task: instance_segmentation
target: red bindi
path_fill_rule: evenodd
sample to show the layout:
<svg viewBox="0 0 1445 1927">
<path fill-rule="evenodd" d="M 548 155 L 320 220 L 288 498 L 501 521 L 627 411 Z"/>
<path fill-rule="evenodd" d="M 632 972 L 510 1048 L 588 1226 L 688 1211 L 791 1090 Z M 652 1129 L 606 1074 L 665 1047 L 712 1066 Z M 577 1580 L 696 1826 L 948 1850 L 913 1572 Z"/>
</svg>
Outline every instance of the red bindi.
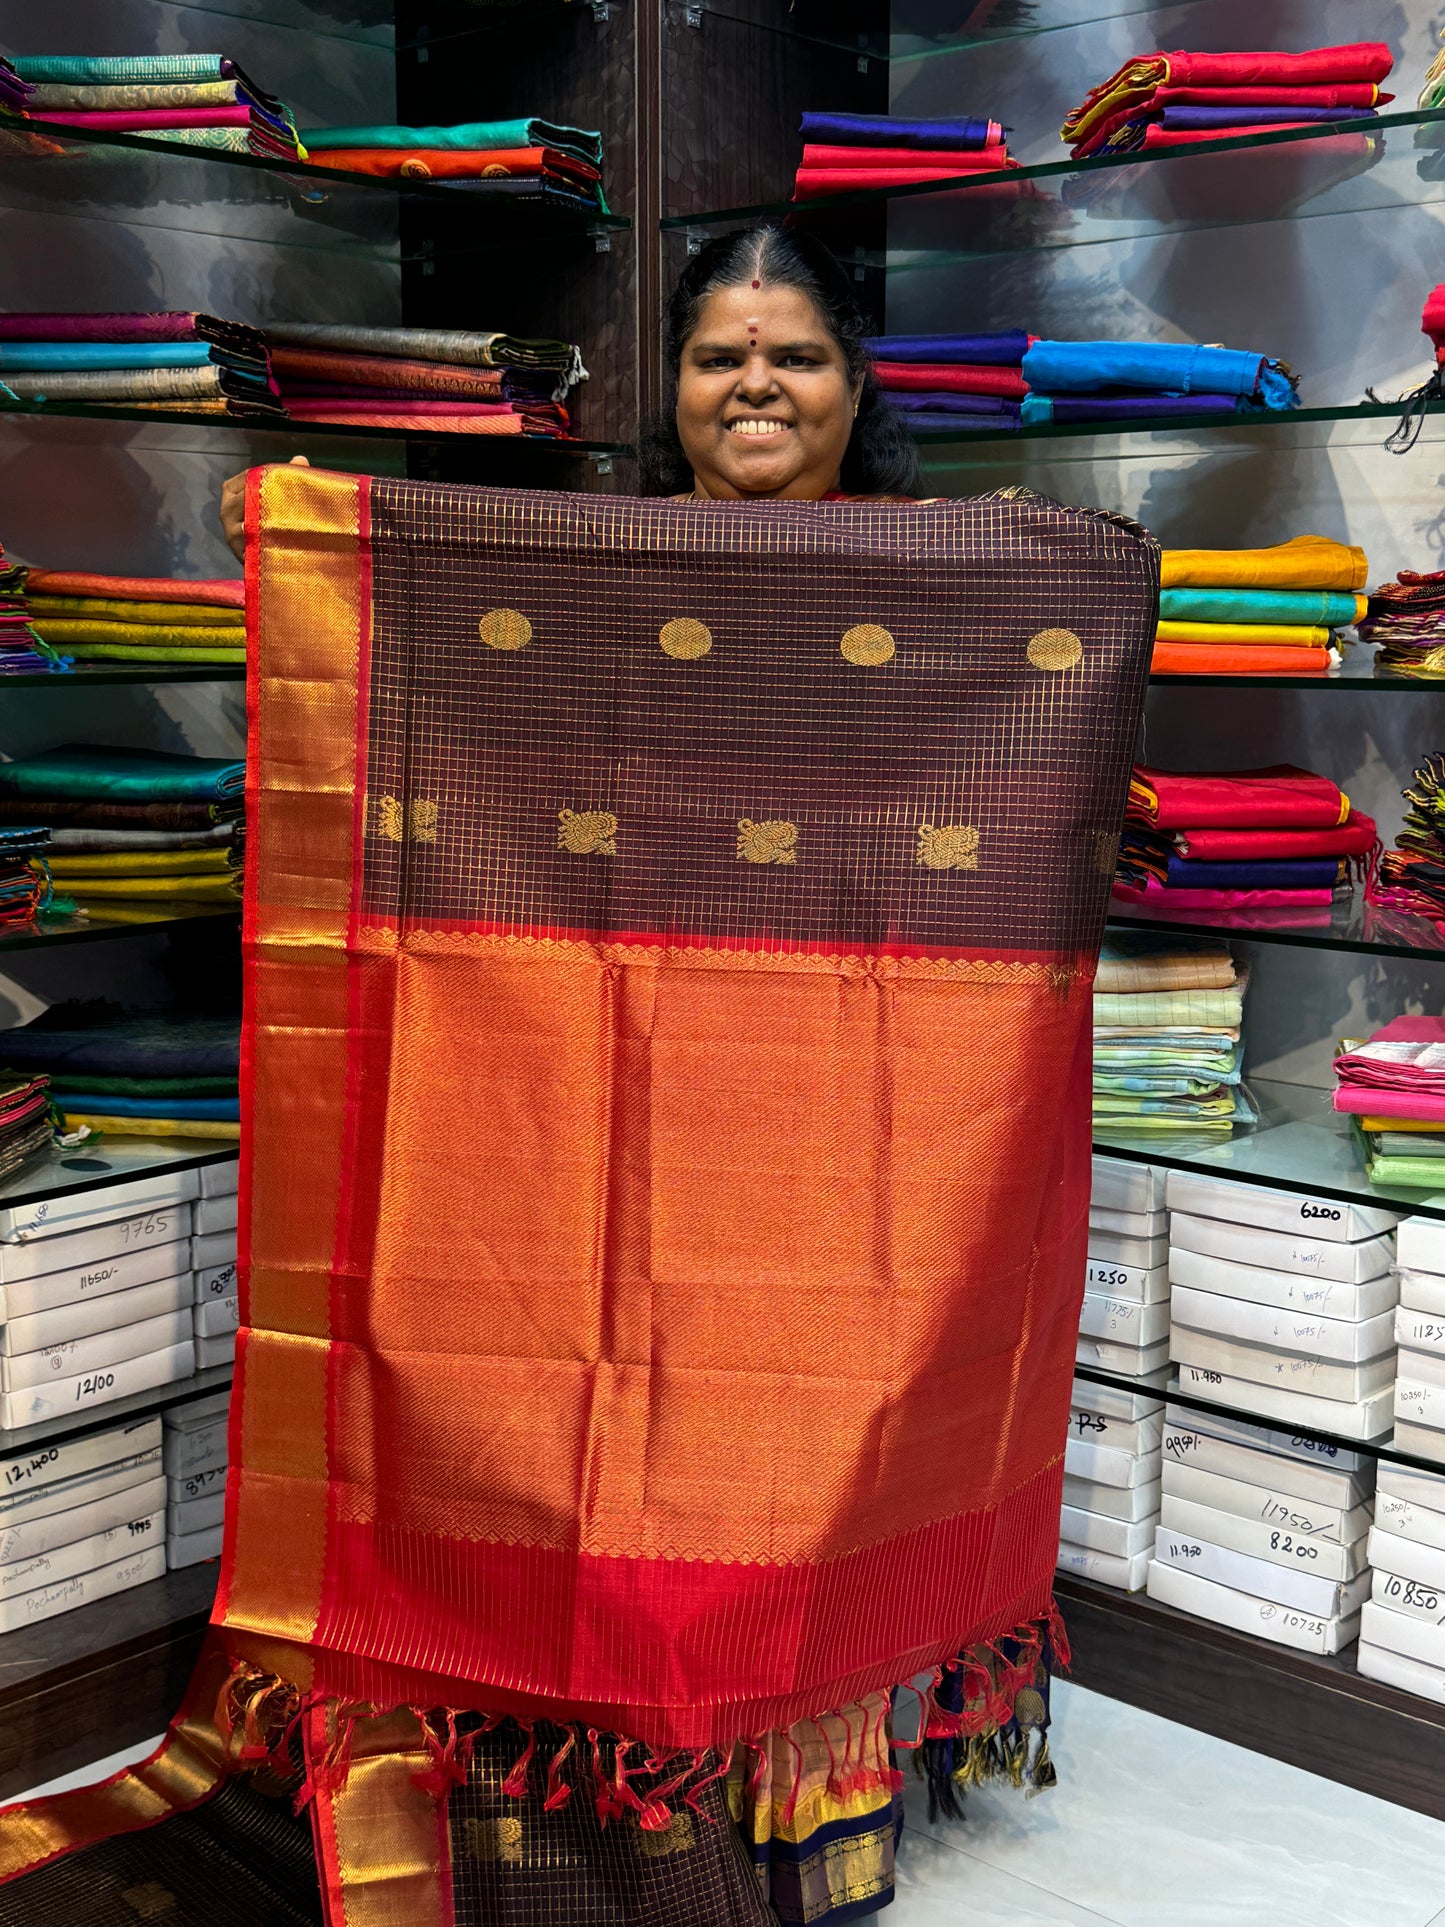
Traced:
<svg viewBox="0 0 1445 1927">
<path fill-rule="evenodd" d="M 760 288 L 760 280 L 754 279 L 751 285 L 755 289 Z"/>
</svg>

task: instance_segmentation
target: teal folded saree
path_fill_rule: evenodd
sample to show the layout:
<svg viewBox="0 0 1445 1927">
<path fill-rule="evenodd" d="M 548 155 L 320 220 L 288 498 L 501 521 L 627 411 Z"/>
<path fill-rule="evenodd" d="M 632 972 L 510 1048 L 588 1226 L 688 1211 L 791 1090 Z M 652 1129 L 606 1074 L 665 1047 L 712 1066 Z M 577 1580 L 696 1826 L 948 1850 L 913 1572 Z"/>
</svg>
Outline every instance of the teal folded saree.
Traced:
<svg viewBox="0 0 1445 1927">
<path fill-rule="evenodd" d="M 336 149 L 390 148 L 399 149 L 494 150 L 545 147 L 573 154 L 599 167 L 602 160 L 602 141 L 600 133 L 563 126 L 529 117 L 506 120 L 413 128 L 383 124 L 303 130 L 301 137 L 309 153 L 316 155 Z"/>
<path fill-rule="evenodd" d="M 1237 624 L 1350 626 L 1356 621 L 1363 599 L 1346 592 L 1226 588 L 1178 588 L 1162 590 L 1160 600 L 1160 620 Z"/>
<path fill-rule="evenodd" d="M 245 761 L 193 757 L 159 751 L 89 745 L 66 745 L 33 757 L 0 764 L 0 797 L 21 797 L 39 800 L 138 802 L 207 802 L 242 798 L 244 794 Z"/>
</svg>

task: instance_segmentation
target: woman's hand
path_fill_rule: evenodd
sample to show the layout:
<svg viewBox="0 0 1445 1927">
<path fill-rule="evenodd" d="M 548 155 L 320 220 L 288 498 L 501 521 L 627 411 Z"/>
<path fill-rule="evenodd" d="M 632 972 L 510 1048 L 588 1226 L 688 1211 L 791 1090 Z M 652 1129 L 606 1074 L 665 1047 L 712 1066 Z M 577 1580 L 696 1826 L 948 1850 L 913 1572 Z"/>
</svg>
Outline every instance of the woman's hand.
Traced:
<svg viewBox="0 0 1445 1927">
<path fill-rule="evenodd" d="M 224 538 L 237 560 L 244 560 L 245 544 L 244 518 L 245 502 L 245 472 L 227 478 L 222 487 L 219 508 L 219 517 Z M 291 465 L 310 466 L 306 456 L 298 455 L 291 458 Z"/>
</svg>

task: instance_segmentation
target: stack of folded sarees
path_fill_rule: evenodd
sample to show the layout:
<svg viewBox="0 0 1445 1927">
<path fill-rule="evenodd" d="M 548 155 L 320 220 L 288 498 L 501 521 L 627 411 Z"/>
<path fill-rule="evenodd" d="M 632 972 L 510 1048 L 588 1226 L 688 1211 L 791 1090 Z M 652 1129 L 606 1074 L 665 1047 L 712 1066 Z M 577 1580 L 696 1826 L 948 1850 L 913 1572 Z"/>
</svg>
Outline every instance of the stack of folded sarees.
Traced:
<svg viewBox="0 0 1445 1927">
<path fill-rule="evenodd" d="M 889 188 L 955 180 L 963 176 L 1012 167 L 1003 127 L 989 119 L 957 118 L 916 120 L 857 114 L 803 113 L 800 129 L 804 145 L 792 198 L 797 201 L 868 188 Z"/>
<path fill-rule="evenodd" d="M 376 177 L 448 182 L 486 199 L 512 203 L 572 206 L 607 212 L 602 185 L 603 148 L 600 134 L 528 116 L 506 120 L 413 128 L 393 125 L 351 126 L 308 130 L 303 137 L 313 164 Z"/>
<path fill-rule="evenodd" d="M 1394 97 L 1379 90 L 1394 61 L 1384 43 L 1361 43 L 1296 52 L 1160 53 L 1131 60 L 1089 94 L 1065 121 L 1061 133 L 1077 160 L 1100 154 L 1161 151 L 1233 135 L 1256 134 L 1288 127 L 1343 125 L 1348 132 L 1366 131 L 1378 108 Z"/>
<path fill-rule="evenodd" d="M 1427 918 L 1445 928 L 1445 754 L 1435 753 L 1418 766 L 1403 794 L 1410 807 L 1393 849 L 1384 853 L 1369 879 L 1366 894 L 1371 904 Z"/>
<path fill-rule="evenodd" d="M 29 619 L 38 637 L 74 659 L 239 664 L 245 661 L 244 584 L 226 579 L 191 581 L 167 578 L 132 578 L 73 571 L 31 570 L 24 572 Z"/>
<path fill-rule="evenodd" d="M 22 115 L 26 113 L 35 90 L 32 84 L 21 76 L 12 60 L 0 54 L 0 114 Z"/>
<path fill-rule="evenodd" d="M 0 675 L 62 670 L 68 666 L 67 660 L 40 640 L 31 626 L 25 585 L 27 572 L 21 565 L 7 564 L 0 548 Z"/>
<path fill-rule="evenodd" d="M 1425 572 L 1402 570 L 1395 579 L 1369 594 L 1368 611 L 1357 627 L 1361 639 L 1379 645 L 1378 665 L 1399 674 L 1428 678 L 1445 676 L 1445 571 Z"/>
<path fill-rule="evenodd" d="M 306 157 L 290 110 L 279 100 L 256 85 L 235 62 L 216 54 L 144 54 L 121 56 L 15 56 L 12 68 L 30 92 L 17 110 L 49 124 L 95 133 L 147 136 L 184 145 L 292 162 Z M 9 104 L 0 88 L 0 104 Z"/>
<path fill-rule="evenodd" d="M 520 338 L 499 333 L 317 323 L 274 323 L 267 326 L 272 366 L 289 415 L 322 423 L 435 433 L 443 432 L 564 437 L 571 426 L 564 401 L 573 384 L 587 377 L 578 346 L 566 342 Z"/>
<path fill-rule="evenodd" d="M 1132 778 L 1114 888 L 1115 906 L 1162 917 L 1198 917 L 1233 928 L 1328 925 L 1336 890 L 1349 881 L 1351 862 L 1362 863 L 1376 846 L 1374 820 L 1352 809 L 1348 798 L 1332 780 L 1288 764 L 1234 772 L 1172 772 L 1137 764 Z"/>
<path fill-rule="evenodd" d="M 955 431 L 976 428 L 1018 427 L 1021 403 L 1027 392 L 1022 365 L 1031 338 L 1021 329 L 997 333 L 881 336 L 868 342 L 879 384 L 914 432 Z"/>
<path fill-rule="evenodd" d="M 163 1013 L 138 1013 L 107 1002 L 55 1004 L 28 1025 L 0 1033 L 0 1065 L 6 1072 L 47 1078 L 50 1096 L 68 1132 L 88 1126 L 118 1136 L 191 1137 L 230 1142 L 239 1136 L 239 1017 Z"/>
<path fill-rule="evenodd" d="M 50 830 L 42 825 L 0 824 L 0 931 L 32 923 L 51 899 L 51 890 L 46 878 L 44 858 L 50 841 Z"/>
<path fill-rule="evenodd" d="M 0 1069 L 0 1180 L 7 1178 L 27 1162 L 50 1148 L 53 1138 L 50 1108 L 49 1081 L 44 1075 L 19 1073 Z"/>
<path fill-rule="evenodd" d="M 0 395 L 21 401 L 122 407 L 162 413 L 198 414 L 279 420 L 285 416 L 269 369 L 264 335 L 247 325 L 194 311 L 151 313 L 0 313 Z"/>
<path fill-rule="evenodd" d="M 1022 406 L 1023 424 L 1219 417 L 1288 411 L 1299 406 L 1296 380 L 1285 363 L 1253 352 L 1197 344 L 1136 341 L 1062 341 L 1033 339 L 1021 364 L 1028 392 Z"/>
<path fill-rule="evenodd" d="M 1334 1064 L 1337 1080 L 1334 1109 L 1352 1118 L 1360 1134 L 1371 1182 L 1431 1192 L 1445 1192 L 1445 1017 L 1397 1017 L 1366 1040 L 1346 1040 Z"/>
<path fill-rule="evenodd" d="M 1163 938 L 1151 934 L 1113 933 L 1103 945 L 1093 1000 L 1094 1046 L 1093 1120 L 1095 1128 L 1112 1134 L 1180 1130 L 1224 1133 L 1257 1117 L 1242 1084 L 1242 1012 L 1247 979 L 1223 943 L 1213 939 Z"/>
<path fill-rule="evenodd" d="M 51 832 L 35 874 L 48 875 L 56 891 L 96 921 L 138 923 L 169 920 L 199 909 L 237 907 L 244 762 L 78 744 L 0 765 L 0 834 L 11 825 L 43 825 Z"/>
<path fill-rule="evenodd" d="M 1363 621 L 1367 603 L 1362 591 L 1368 566 L 1363 549 L 1307 534 L 1270 548 L 1237 550 L 1166 550 L 1162 555 L 1160 617 L 1152 668 L 1154 674 L 1270 674 L 1326 671 L 1339 662 L 1336 631 Z"/>
</svg>

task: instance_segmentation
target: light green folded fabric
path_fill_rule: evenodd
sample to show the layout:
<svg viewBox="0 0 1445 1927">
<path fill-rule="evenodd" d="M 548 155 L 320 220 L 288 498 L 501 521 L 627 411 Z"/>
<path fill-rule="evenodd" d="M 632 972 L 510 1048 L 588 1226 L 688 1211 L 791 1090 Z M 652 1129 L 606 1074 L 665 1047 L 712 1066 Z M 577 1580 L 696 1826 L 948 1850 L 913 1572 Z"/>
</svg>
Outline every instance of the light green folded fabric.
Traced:
<svg viewBox="0 0 1445 1927">
<path fill-rule="evenodd" d="M 1096 994 L 1093 999 L 1093 1024 L 1117 1028 L 1132 1026 L 1170 1026 L 1233 1029 L 1242 1023 L 1243 986 L 1228 989 L 1144 992 L 1129 994 Z"/>
</svg>

